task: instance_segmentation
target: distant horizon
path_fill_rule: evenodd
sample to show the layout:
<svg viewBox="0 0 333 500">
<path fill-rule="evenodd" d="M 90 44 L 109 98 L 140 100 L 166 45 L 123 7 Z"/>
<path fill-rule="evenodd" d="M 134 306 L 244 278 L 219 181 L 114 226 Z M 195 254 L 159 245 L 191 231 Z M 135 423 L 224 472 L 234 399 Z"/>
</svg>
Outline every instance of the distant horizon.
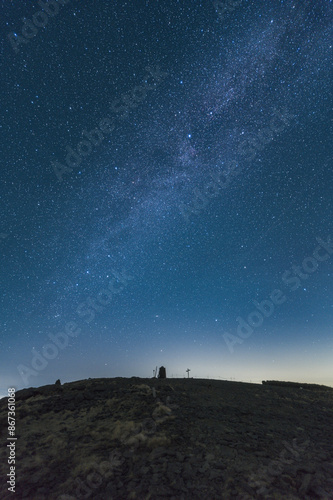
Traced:
<svg viewBox="0 0 333 500">
<path fill-rule="evenodd" d="M 60 378 L 61 385 L 68 383 L 72 383 L 81 381 L 85 380 L 108 379 L 122 378 L 127 379 L 135 378 L 148 379 L 164 380 L 181 379 L 187 379 L 212 380 L 229 382 L 244 383 L 259 385 L 265 385 L 261 382 L 266 381 L 286 382 L 306 385 L 307 384 L 329 387 L 333 389 L 333 385 L 326 384 L 324 383 L 294 380 L 285 380 L 277 379 L 265 378 L 259 381 L 254 380 L 256 379 L 244 380 L 238 380 L 232 377 L 227 378 L 221 377 L 213 377 L 193 376 L 187 377 L 187 375 L 181 376 L 167 376 L 166 379 L 160 379 L 157 377 L 141 376 L 137 375 L 127 376 L 105 376 L 87 377 L 63 382 Z M 54 383 L 49 383 L 38 385 L 34 385 L 27 387 L 22 387 L 18 389 L 15 388 L 17 392 L 26 389 L 33 388 L 37 388 L 49 385 L 55 385 L 55 381 Z M 0 400 L 8 396 L 3 392 L 3 388 L 0 388 Z"/>
</svg>

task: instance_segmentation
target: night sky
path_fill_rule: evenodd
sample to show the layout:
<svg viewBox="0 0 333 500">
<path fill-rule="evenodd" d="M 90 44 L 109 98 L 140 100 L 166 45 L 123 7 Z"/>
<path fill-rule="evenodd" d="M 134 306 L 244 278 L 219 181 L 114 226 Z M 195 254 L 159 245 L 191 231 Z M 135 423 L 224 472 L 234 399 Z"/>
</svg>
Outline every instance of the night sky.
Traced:
<svg viewBox="0 0 333 500">
<path fill-rule="evenodd" d="M 74 0 L 44 1 L 1 0 L 1 172 L 0 194 L 1 202 L 0 243 L 1 267 L 0 346 L 0 397 L 11 387 L 20 388 L 98 377 L 152 377 L 154 367 L 165 366 L 168 377 L 192 376 L 253 382 L 276 379 L 333 385 L 333 340 L 332 109 L 333 2 L 327 0 L 305 1 L 187 0 L 83 1 Z"/>
</svg>

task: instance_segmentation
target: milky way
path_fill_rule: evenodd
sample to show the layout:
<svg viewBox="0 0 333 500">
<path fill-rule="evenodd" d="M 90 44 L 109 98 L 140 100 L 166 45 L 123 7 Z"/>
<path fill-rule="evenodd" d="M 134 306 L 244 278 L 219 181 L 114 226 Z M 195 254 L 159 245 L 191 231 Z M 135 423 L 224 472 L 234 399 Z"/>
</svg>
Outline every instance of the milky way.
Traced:
<svg viewBox="0 0 333 500">
<path fill-rule="evenodd" d="M 231 353 L 223 338 L 224 332 L 236 333 L 238 317 L 248 317 L 254 302 L 265 299 L 273 288 L 282 288 L 281 274 L 313 253 L 317 237 L 328 238 L 331 230 L 332 153 L 330 128 L 332 47 L 332 4 L 324 0 L 312 5 L 281 1 L 274 5 L 244 1 L 221 20 L 212 2 L 171 2 L 169 6 L 144 2 L 137 6 L 106 6 L 99 0 L 92 10 L 73 1 L 65 5 L 49 25 L 15 53 L 7 38 L 3 44 L 4 64 L 8 69 L 4 85 L 6 99 L 2 116 L 5 150 L 1 192 L 3 219 L 0 242 L 3 261 L 3 285 L 0 341 L 5 383 L 28 385 L 18 373 L 17 365 L 31 366 L 31 348 L 42 350 L 50 335 L 63 330 L 67 322 L 76 321 L 83 332 L 41 372 L 31 377 L 30 385 L 51 381 L 60 369 L 68 379 L 101 376 L 131 375 L 133 369 L 150 377 L 151 363 L 169 364 L 175 372 L 182 373 L 184 363 L 198 363 L 198 375 L 247 377 L 242 366 L 254 371 L 254 378 L 264 375 L 257 368 L 259 362 L 276 377 L 283 376 L 275 364 L 278 357 L 280 370 L 290 367 L 290 351 L 299 369 L 294 376 L 305 377 L 303 362 L 313 351 L 313 377 L 324 352 L 331 348 L 327 329 L 332 316 L 331 261 L 323 262 L 296 295 L 291 294 L 279 311 Z M 75 151 L 84 130 L 92 130 L 106 117 L 115 123 L 114 129 L 59 181 L 52 167 L 55 161 L 65 164 L 67 147 Z M 93 301 L 94 320 L 88 323 L 77 307 L 96 298 L 112 279 L 120 287 L 124 276 L 129 277 L 121 292 L 112 296 L 112 304 Z M 23 14 L 31 18 L 38 7 L 13 4 L 2 7 L 6 34 L 19 31 Z M 142 91 L 148 68 L 157 68 L 161 77 L 149 77 L 147 91 Z M 109 104 L 116 101 L 127 106 L 123 119 Z M 132 91 L 144 96 L 133 106 Z"/>
</svg>

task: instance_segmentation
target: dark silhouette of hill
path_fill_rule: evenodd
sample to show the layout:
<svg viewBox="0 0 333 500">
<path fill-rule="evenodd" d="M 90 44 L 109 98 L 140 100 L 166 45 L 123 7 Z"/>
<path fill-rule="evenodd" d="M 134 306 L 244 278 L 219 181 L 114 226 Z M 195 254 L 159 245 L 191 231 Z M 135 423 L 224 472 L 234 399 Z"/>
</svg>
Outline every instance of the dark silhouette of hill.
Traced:
<svg viewBox="0 0 333 500">
<path fill-rule="evenodd" d="M 333 389 L 329 387 L 289 382 L 267 381 L 261 385 L 208 379 L 146 379 L 133 377 L 129 378 L 91 379 L 20 390 L 16 393 L 17 463 L 16 498 L 39 500 L 108 499 L 210 499 L 333 499 L 333 460 L 332 439 L 333 417 Z M 7 438 L 7 398 L 0 400 L 0 425 L 2 446 L 0 450 L 0 499 L 14 498 L 6 483 L 8 449 L 5 445 Z"/>
</svg>

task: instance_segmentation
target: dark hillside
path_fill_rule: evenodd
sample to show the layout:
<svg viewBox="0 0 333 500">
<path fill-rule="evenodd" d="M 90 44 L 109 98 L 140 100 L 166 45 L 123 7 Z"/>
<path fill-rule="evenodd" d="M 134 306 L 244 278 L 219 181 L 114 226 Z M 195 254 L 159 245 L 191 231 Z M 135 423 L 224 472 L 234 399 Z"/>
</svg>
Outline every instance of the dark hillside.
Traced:
<svg viewBox="0 0 333 500">
<path fill-rule="evenodd" d="M 333 410 L 333 389 L 319 390 L 312 388 L 265 384 L 261 385 L 211 380 L 189 379 L 143 379 L 134 378 L 92 379 L 19 391 L 16 395 L 17 403 L 17 486 L 15 498 L 39 500 L 109 499 L 158 499 L 163 498 L 184 499 L 333 499 L 333 452 L 332 448 Z M 8 473 L 6 441 L 7 437 L 7 399 L 0 400 L 1 447 L 0 456 L 0 469 L 2 479 Z M 0 494 L 1 499 L 13 498 L 3 479 Z"/>
</svg>

